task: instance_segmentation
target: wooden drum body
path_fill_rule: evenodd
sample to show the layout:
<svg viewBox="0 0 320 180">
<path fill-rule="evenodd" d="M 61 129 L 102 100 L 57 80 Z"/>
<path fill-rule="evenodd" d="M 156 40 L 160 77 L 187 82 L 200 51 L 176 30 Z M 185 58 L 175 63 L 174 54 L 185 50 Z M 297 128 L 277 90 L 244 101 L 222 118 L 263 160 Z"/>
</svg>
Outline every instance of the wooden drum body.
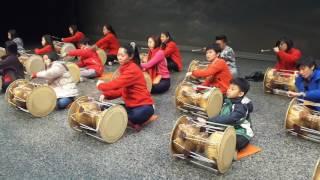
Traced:
<svg viewBox="0 0 320 180">
<path fill-rule="evenodd" d="M 192 114 L 206 118 L 209 117 L 214 117 L 218 115 L 221 109 L 223 101 L 223 96 L 221 92 L 218 88 L 214 88 L 194 85 L 194 84 L 186 82 L 183 82 L 177 86 L 175 93 L 175 97 L 176 107 L 181 110 L 185 112 L 188 112 Z"/>
<path fill-rule="evenodd" d="M 207 124 L 202 124 L 196 121 L 196 120 L 184 115 L 179 118 L 176 123 L 172 131 L 170 142 L 170 149 L 173 156 L 183 159 L 188 160 L 191 162 L 206 168 L 212 170 L 217 173 L 224 173 L 230 168 L 232 164 L 233 158 L 236 152 L 236 135 L 234 127 L 213 123 L 207 122 Z"/>
<path fill-rule="evenodd" d="M 305 101 L 303 100 L 299 100 L 295 98 L 290 103 L 286 114 L 285 123 L 285 128 L 288 132 L 292 134 L 312 141 L 319 142 L 320 142 L 320 112 L 311 109 L 306 106 L 307 105 Z"/>
<path fill-rule="evenodd" d="M 195 70 L 202 70 L 208 68 L 208 64 L 209 66 L 210 62 L 205 62 L 197 60 L 192 60 L 191 63 L 190 63 L 187 71 L 190 72 L 194 71 Z M 205 79 L 203 78 L 199 78 L 199 79 L 192 77 L 194 76 L 190 76 L 185 78 L 185 81 L 193 82 L 194 83 L 199 84 L 203 82 L 204 82 Z"/>
<path fill-rule="evenodd" d="M 56 106 L 57 98 L 55 92 L 50 86 L 44 85 L 35 84 L 29 81 L 20 79 L 11 83 L 7 89 L 5 95 L 7 102 L 11 105 L 21 110 L 29 113 L 36 117 L 42 117 L 46 116 L 52 112 Z"/>
<path fill-rule="evenodd" d="M 283 95 L 287 96 L 286 92 L 289 91 L 296 91 L 295 80 L 297 76 L 298 71 L 282 70 L 277 70 L 272 68 L 268 68 L 265 73 L 263 85 L 264 89 L 264 92 L 269 93 Z"/>
<path fill-rule="evenodd" d="M 68 121 L 71 128 L 78 131 L 83 132 L 93 137 L 108 143 L 113 143 L 119 140 L 123 135 L 125 131 L 127 126 L 128 120 L 127 112 L 123 106 L 105 102 L 99 102 L 91 98 L 83 96 L 73 102 L 69 110 L 68 115 Z"/>
<path fill-rule="evenodd" d="M 316 167 L 315 165 L 315 169 L 313 175 L 313 179 L 311 180 L 320 180 L 320 158 L 317 162 Z"/>
</svg>

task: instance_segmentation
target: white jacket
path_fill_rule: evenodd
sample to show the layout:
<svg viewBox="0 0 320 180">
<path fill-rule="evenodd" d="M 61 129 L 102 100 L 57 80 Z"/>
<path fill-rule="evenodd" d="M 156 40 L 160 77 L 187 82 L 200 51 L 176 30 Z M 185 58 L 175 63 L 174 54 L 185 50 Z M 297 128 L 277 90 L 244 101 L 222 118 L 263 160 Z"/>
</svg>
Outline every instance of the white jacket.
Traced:
<svg viewBox="0 0 320 180">
<path fill-rule="evenodd" d="M 49 69 L 42 71 L 37 73 L 37 77 L 47 79 L 49 83 L 49 86 L 53 88 L 56 93 L 58 99 L 59 98 L 70 97 L 74 97 L 79 95 L 79 92 L 77 88 L 75 83 L 73 81 L 72 77 L 67 68 L 64 64 L 64 62 L 54 61 L 50 67 Z"/>
</svg>

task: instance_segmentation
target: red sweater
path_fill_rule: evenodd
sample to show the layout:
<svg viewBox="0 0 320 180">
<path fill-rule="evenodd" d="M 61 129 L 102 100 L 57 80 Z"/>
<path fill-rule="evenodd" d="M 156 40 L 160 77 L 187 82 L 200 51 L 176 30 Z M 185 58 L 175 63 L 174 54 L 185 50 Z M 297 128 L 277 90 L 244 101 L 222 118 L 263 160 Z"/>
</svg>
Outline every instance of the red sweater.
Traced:
<svg viewBox="0 0 320 180">
<path fill-rule="evenodd" d="M 147 88 L 146 82 L 142 70 L 132 61 L 124 64 L 119 67 L 120 76 L 112 81 L 106 83 L 102 83 L 97 87 L 104 95 L 108 99 L 114 99 L 120 97 L 123 99 L 127 107 L 136 107 L 146 105 L 152 105 L 154 102 Z"/>
<path fill-rule="evenodd" d="M 179 71 L 182 71 L 183 67 L 182 60 L 182 56 L 181 58 L 180 52 L 175 42 L 171 41 L 167 43 L 165 49 L 163 49 L 166 57 L 169 58 L 171 58 L 177 65 L 179 69 Z"/>
<path fill-rule="evenodd" d="M 73 36 L 65 38 L 63 38 L 63 42 L 70 43 L 75 43 L 75 44 L 80 42 L 85 36 L 83 33 L 78 31 L 79 32 L 76 32 Z"/>
<path fill-rule="evenodd" d="M 296 70 L 296 64 L 297 62 L 301 57 L 302 56 L 300 50 L 293 48 L 288 52 L 283 51 L 279 51 L 277 54 L 278 61 L 275 66 L 274 68 L 278 70 Z"/>
<path fill-rule="evenodd" d="M 70 51 L 68 53 L 69 56 L 80 56 L 80 60 L 76 63 L 79 67 L 84 67 L 88 69 L 94 69 L 97 75 L 97 76 L 101 76 L 104 71 L 104 67 L 98 55 L 95 50 L 88 48 L 84 48 L 86 49 L 78 49 Z"/>
<path fill-rule="evenodd" d="M 225 94 L 230 84 L 230 82 L 232 78 L 232 76 L 227 64 L 226 63 L 223 59 L 217 58 L 209 65 L 207 69 L 201 70 L 194 70 L 192 73 L 193 76 L 200 78 L 206 78 L 205 82 L 201 85 L 212 87 L 216 87 L 220 89 L 223 94 Z"/>
<path fill-rule="evenodd" d="M 98 41 L 96 42 L 96 46 L 97 46 L 102 49 L 106 51 L 108 51 L 108 54 L 106 55 L 117 55 L 118 51 L 119 47 L 120 49 L 120 44 L 117 38 L 114 34 L 110 33 L 107 33 L 107 35 Z"/>
<path fill-rule="evenodd" d="M 39 49 L 40 48 L 37 48 L 34 50 L 35 54 L 42 55 L 49 53 L 53 51 L 53 49 L 51 45 L 47 45 L 43 47 Z"/>
</svg>

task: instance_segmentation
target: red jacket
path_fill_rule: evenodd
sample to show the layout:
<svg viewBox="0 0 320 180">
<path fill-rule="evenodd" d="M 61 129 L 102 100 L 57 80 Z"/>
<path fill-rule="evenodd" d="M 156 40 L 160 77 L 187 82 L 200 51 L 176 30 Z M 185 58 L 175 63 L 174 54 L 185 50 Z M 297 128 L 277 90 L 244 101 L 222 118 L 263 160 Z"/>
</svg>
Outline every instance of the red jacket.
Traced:
<svg viewBox="0 0 320 180">
<path fill-rule="evenodd" d="M 177 65 L 179 69 L 179 71 L 182 71 L 183 67 L 182 60 L 182 56 L 181 58 L 180 52 L 175 42 L 171 41 L 170 41 L 165 45 L 167 46 L 163 49 L 166 57 L 169 58 L 171 58 Z"/>
<path fill-rule="evenodd" d="M 106 83 L 102 83 L 97 86 L 98 90 L 102 91 L 104 95 L 107 99 L 114 99 L 120 97 L 123 99 L 127 107 L 134 107 L 146 105 L 152 105 L 154 102 L 147 88 L 146 82 L 142 70 L 132 61 L 124 64 L 119 67 L 120 76 L 112 81 Z"/>
<path fill-rule="evenodd" d="M 76 44 L 80 42 L 85 36 L 83 33 L 78 31 L 79 32 L 76 32 L 73 36 L 65 38 L 63 38 L 63 42 L 70 43 L 74 43 Z"/>
<path fill-rule="evenodd" d="M 226 63 L 223 59 L 217 58 L 209 65 L 207 69 L 201 70 L 194 70 L 192 73 L 193 76 L 200 78 L 206 78 L 205 82 L 201 85 L 212 87 L 216 87 L 220 89 L 223 94 L 225 94 L 230 84 L 230 82 L 232 78 L 232 76 L 227 64 Z"/>
<path fill-rule="evenodd" d="M 274 68 L 278 70 L 296 70 L 296 64 L 297 62 L 301 57 L 302 56 L 300 50 L 293 48 L 288 52 L 283 51 L 279 51 L 277 54 L 278 61 L 275 66 Z"/>
<path fill-rule="evenodd" d="M 78 49 L 70 51 L 68 53 L 69 56 L 80 56 L 80 60 L 76 63 L 79 67 L 84 67 L 88 69 L 94 69 L 97 75 L 97 76 L 101 76 L 104 71 L 104 67 L 98 55 L 95 50 L 88 48 L 84 48 L 86 49 Z"/>
<path fill-rule="evenodd" d="M 49 53 L 53 51 L 53 49 L 51 45 L 47 45 L 43 47 L 39 49 L 40 48 L 37 48 L 33 51 L 35 51 L 35 54 L 42 55 Z"/>
<path fill-rule="evenodd" d="M 97 46 L 102 49 L 106 51 L 108 51 L 108 54 L 106 55 L 117 55 L 118 51 L 119 47 L 120 49 L 120 44 L 117 38 L 114 34 L 110 33 L 107 33 L 107 35 L 98 41 L 96 42 L 96 46 Z"/>
</svg>

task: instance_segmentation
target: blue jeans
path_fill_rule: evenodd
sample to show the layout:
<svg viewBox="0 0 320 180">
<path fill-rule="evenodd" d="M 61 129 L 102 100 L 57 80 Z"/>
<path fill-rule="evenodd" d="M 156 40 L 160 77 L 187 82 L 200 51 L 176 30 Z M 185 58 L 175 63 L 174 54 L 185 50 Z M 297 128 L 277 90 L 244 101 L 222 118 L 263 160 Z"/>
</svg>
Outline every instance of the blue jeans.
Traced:
<svg viewBox="0 0 320 180">
<path fill-rule="evenodd" d="M 152 86 L 152 88 L 151 93 L 154 94 L 158 94 L 166 92 L 168 89 L 169 91 L 170 85 L 170 79 L 161 79 L 159 83 Z"/>
<path fill-rule="evenodd" d="M 64 109 L 70 104 L 74 101 L 74 97 L 67 97 L 65 98 L 58 98 L 57 101 L 57 108 L 60 109 Z"/>
<path fill-rule="evenodd" d="M 154 114 L 154 110 L 152 105 L 145 105 L 136 107 L 133 108 L 125 107 L 128 115 L 128 119 L 134 124 L 142 124 L 148 120 Z"/>
</svg>

